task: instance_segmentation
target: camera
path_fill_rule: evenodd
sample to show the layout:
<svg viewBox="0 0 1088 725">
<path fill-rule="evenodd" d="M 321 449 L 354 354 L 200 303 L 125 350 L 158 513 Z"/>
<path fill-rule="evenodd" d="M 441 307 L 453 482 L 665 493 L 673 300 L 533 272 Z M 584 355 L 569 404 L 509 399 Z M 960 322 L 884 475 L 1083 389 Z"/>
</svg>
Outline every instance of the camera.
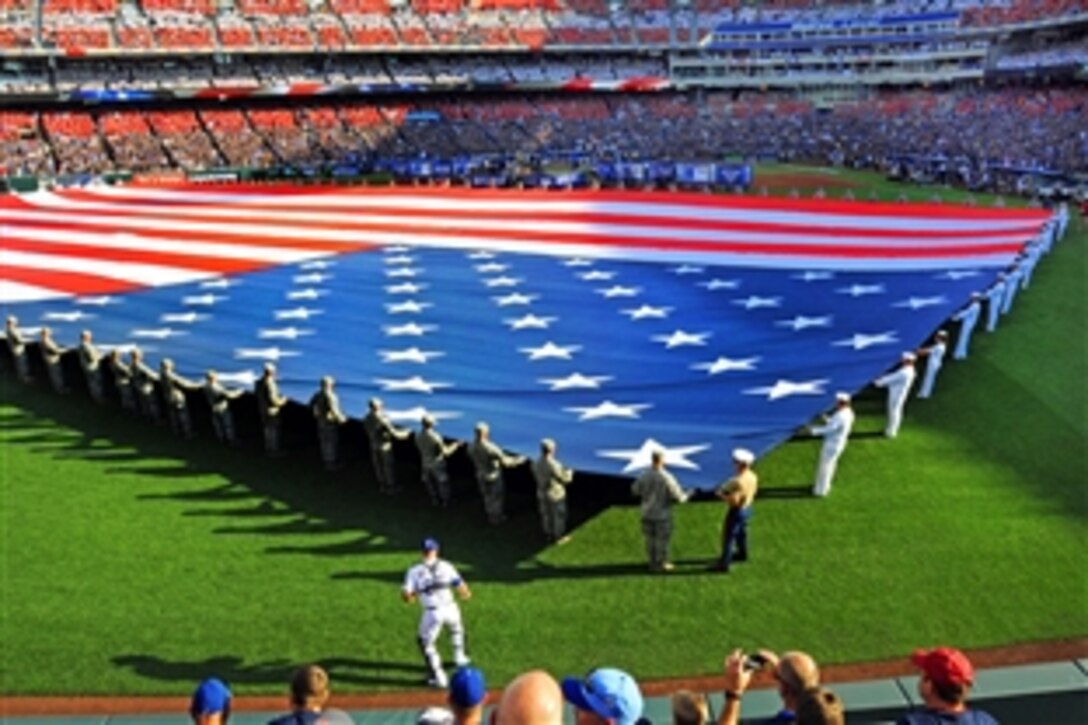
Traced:
<svg viewBox="0 0 1088 725">
<path fill-rule="evenodd" d="M 764 656 L 758 653 L 753 653 L 745 656 L 743 663 L 743 669 L 750 672 L 764 669 L 770 662 L 770 660 Z"/>
</svg>

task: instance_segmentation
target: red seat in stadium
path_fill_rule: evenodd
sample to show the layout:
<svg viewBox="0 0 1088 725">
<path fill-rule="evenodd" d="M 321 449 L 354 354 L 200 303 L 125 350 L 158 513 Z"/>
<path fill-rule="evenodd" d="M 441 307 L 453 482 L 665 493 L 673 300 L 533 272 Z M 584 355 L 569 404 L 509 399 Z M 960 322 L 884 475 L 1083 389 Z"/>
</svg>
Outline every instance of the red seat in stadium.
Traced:
<svg viewBox="0 0 1088 725">
<path fill-rule="evenodd" d="M 166 11 L 199 15 L 211 15 L 215 12 L 214 0 L 140 0 L 140 5 L 145 12 L 161 12 Z"/>
<path fill-rule="evenodd" d="M 248 47 L 256 45 L 256 40 L 252 28 L 245 25 L 240 25 L 231 24 L 227 25 L 220 25 L 219 30 L 219 36 L 221 44 L 225 47 Z"/>
<path fill-rule="evenodd" d="M 96 130 L 94 122 L 90 114 L 70 112 L 53 112 L 42 114 L 41 119 L 46 130 L 52 136 L 74 139 L 90 139 L 96 135 Z"/>
<path fill-rule="evenodd" d="M 117 0 L 42 0 L 43 13 L 53 15 L 115 15 L 117 10 Z"/>
</svg>

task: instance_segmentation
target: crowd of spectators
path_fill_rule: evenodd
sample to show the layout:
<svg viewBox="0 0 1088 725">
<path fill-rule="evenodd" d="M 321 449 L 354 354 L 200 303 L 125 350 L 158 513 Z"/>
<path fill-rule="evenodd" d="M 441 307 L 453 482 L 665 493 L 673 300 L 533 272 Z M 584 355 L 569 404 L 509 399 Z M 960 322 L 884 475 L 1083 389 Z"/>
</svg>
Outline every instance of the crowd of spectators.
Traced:
<svg viewBox="0 0 1088 725">
<path fill-rule="evenodd" d="M 483 671 L 467 663 L 458 668 L 449 682 L 445 706 L 430 706 L 417 713 L 416 725 L 560 725 L 569 720 L 581 725 L 650 725 L 642 686 L 632 674 L 614 667 L 596 667 L 582 676 L 556 677 L 541 669 L 528 670 L 512 679 L 501 692 L 489 693 Z M 744 695 L 754 682 L 773 682 L 782 707 L 768 722 L 801 725 L 844 725 L 848 703 L 822 683 L 819 664 L 807 653 L 794 651 L 777 654 L 766 649 L 749 655 L 737 649 L 725 658 L 720 683 L 725 698 L 720 713 L 713 715 L 708 696 L 688 689 L 678 689 L 669 697 L 670 711 L 667 721 L 673 725 L 736 725 L 741 721 Z M 976 674 L 970 659 L 958 649 L 941 647 L 913 652 L 909 662 L 919 673 L 917 689 L 919 703 L 896 720 L 897 725 L 923 725 L 940 722 L 997 725 L 997 720 L 985 710 L 972 707 L 969 700 Z M 289 714 L 269 720 L 269 725 L 351 723 L 351 717 L 335 707 L 330 674 L 318 664 L 298 668 L 289 681 Z M 229 725 L 234 696 L 225 682 L 212 676 L 198 685 L 190 701 L 189 713 L 195 725 Z M 567 708 L 574 717 L 564 718 Z"/>
<path fill-rule="evenodd" d="M 126 4 L 113 0 L 45 0 L 43 40 L 74 51 L 94 49 L 230 49 L 260 47 L 311 51 L 348 46 L 431 47 L 438 45 L 534 49 L 559 45 L 635 45 L 653 47 L 695 42 L 723 23 L 792 22 L 823 22 L 855 17 L 861 12 L 889 15 L 952 10 L 961 13 L 963 25 L 993 25 L 1019 23 L 1085 12 L 1081 0 L 900 0 L 890 3 L 849 0 L 810 0 L 743 3 L 738 0 L 700 0 L 689 7 L 675 8 L 664 0 L 509 0 L 466 3 L 441 0 L 394 4 L 384 0 L 330 0 L 314 3 L 291 0 L 281 3 L 252 0 L 219 7 L 208 0 L 144 0 Z M 0 48 L 28 48 L 33 44 L 30 4 L 27 0 L 2 0 L 0 14 L 6 18 L 0 37 Z"/>
<path fill-rule="evenodd" d="M 448 157 L 464 154 L 553 154 L 575 151 L 597 158 L 622 159 L 719 160 L 726 157 L 802 161 L 887 169 L 894 159 L 906 156 L 942 157 L 976 170 L 989 165 L 1066 172 L 1088 172 L 1088 90 L 1076 88 L 891 92 L 825 109 L 787 94 L 750 93 L 519 96 L 483 101 L 464 98 L 396 105 L 325 103 L 305 108 L 202 110 L 198 118 L 188 111 L 109 113 L 73 112 L 0 116 L 0 144 L 13 169 L 58 174 L 181 167 L 192 171 L 222 164 L 262 168 L 285 165 L 310 168 L 356 162 L 365 156 L 413 156 Z"/>
</svg>

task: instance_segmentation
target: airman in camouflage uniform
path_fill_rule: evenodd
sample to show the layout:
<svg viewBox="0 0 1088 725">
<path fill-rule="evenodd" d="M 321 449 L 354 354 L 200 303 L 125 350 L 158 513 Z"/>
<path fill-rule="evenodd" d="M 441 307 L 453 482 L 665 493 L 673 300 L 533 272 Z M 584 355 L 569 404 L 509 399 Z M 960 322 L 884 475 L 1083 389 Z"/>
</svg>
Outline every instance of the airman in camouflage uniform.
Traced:
<svg viewBox="0 0 1088 725">
<path fill-rule="evenodd" d="M 32 381 L 29 368 L 29 361 L 26 351 L 25 342 L 18 328 L 18 319 L 10 314 L 6 319 L 6 325 L 5 329 L 6 341 L 15 369 L 17 376 L 21 382 L 28 383 Z"/>
<path fill-rule="evenodd" d="M 85 375 L 89 393 L 94 401 L 101 404 L 105 402 L 103 389 L 101 367 L 101 355 L 92 342 L 92 333 L 88 330 L 83 330 L 80 337 L 79 354 L 80 363 Z"/>
<path fill-rule="evenodd" d="M 415 444 L 421 456 L 421 478 L 432 504 L 436 506 L 448 507 L 451 500 L 450 482 L 446 465 L 447 458 L 462 445 L 462 441 L 447 445 L 439 434 L 434 430 L 435 420 L 429 415 L 425 415 L 422 419 L 420 431 L 415 434 Z"/>
<path fill-rule="evenodd" d="M 641 498 L 641 514 L 642 528 L 646 544 L 650 570 L 654 572 L 667 572 L 674 568 L 669 559 L 669 545 L 672 529 L 671 507 L 675 503 L 684 503 L 690 495 L 682 490 L 674 476 L 664 468 L 664 452 L 655 450 L 652 454 L 652 466 L 637 477 L 632 487 L 632 494 Z"/>
<path fill-rule="evenodd" d="M 474 441 L 469 448 L 469 455 L 474 465 L 476 478 L 484 503 L 485 511 L 490 524 L 499 524 L 506 520 L 504 509 L 505 484 L 502 469 L 520 465 L 526 460 L 522 457 L 506 455 L 502 449 L 490 440 L 489 427 L 486 423 L 481 422 L 476 424 Z"/>
<path fill-rule="evenodd" d="M 565 535 L 567 515 L 566 487 L 573 479 L 573 471 L 565 466 L 555 457 L 556 445 L 554 440 L 546 438 L 541 441 L 540 455 L 531 467 L 537 487 L 537 496 L 543 531 L 548 540 L 555 543 L 566 543 L 570 537 Z"/>
<path fill-rule="evenodd" d="M 398 428 L 392 424 L 383 410 L 383 402 L 377 398 L 372 398 L 368 405 L 369 410 L 363 422 L 368 439 L 373 470 L 381 492 L 391 494 L 399 490 L 396 480 L 393 450 L 393 439 L 406 440 L 411 434 L 410 430 Z"/>
<path fill-rule="evenodd" d="M 209 370 L 206 374 L 204 392 L 209 404 L 213 426 L 216 436 L 220 441 L 232 446 L 237 444 L 236 430 L 229 401 L 241 398 L 242 390 L 226 390 L 219 381 L 217 373 L 213 370 Z"/>
<path fill-rule="evenodd" d="M 138 413 L 135 392 L 133 386 L 133 373 L 131 367 L 123 361 L 120 350 L 114 348 L 107 354 L 107 363 L 111 372 L 123 408 L 133 413 Z"/>
<path fill-rule="evenodd" d="M 141 410 L 145 417 L 157 423 L 161 423 L 162 418 L 158 392 L 159 375 L 143 361 L 142 351 L 135 347 L 130 350 L 130 366 L 133 377 L 133 386 L 138 398 Z"/>
<path fill-rule="evenodd" d="M 56 393 L 67 394 L 69 390 L 64 379 L 64 372 L 62 358 L 64 350 L 56 344 L 52 337 L 50 327 L 41 327 L 39 349 L 48 372 L 51 383 Z"/>
<path fill-rule="evenodd" d="M 326 376 L 321 379 L 319 391 L 312 397 L 309 404 L 316 422 L 322 457 L 326 470 L 335 470 L 339 467 L 338 458 L 338 448 L 339 426 L 347 420 L 341 411 L 338 399 L 334 391 L 334 379 L 330 376 Z"/>
<path fill-rule="evenodd" d="M 276 380 L 276 367 L 271 363 L 266 363 L 262 376 L 257 382 L 255 388 L 258 410 L 261 418 L 265 450 L 268 455 L 274 456 L 280 454 L 280 438 L 281 424 L 280 411 L 288 400 L 280 394 Z"/>
<path fill-rule="evenodd" d="M 170 423 L 174 433 L 187 439 L 194 437 L 186 395 L 186 391 L 195 391 L 200 388 L 197 384 L 179 375 L 175 371 L 173 361 L 167 357 L 161 361 L 159 377 Z"/>
</svg>

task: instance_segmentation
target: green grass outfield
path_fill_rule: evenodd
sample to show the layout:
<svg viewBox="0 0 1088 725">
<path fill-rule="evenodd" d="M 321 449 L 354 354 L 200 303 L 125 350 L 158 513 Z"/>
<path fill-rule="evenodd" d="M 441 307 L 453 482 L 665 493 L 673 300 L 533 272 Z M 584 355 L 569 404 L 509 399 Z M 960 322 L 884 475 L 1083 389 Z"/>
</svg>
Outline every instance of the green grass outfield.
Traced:
<svg viewBox="0 0 1088 725">
<path fill-rule="evenodd" d="M 828 664 L 902 657 L 916 646 L 950 643 L 968 648 L 1088 634 L 1087 460 L 1086 234 L 1081 230 L 1058 245 L 995 335 L 977 332 L 969 361 L 947 363 L 932 401 L 910 401 L 903 432 L 894 442 L 867 435 L 882 429 L 882 402 L 875 394 L 860 397 L 858 424 L 828 500 L 807 497 L 819 443 L 811 440 L 789 442 L 758 463 L 763 489 L 751 527 L 752 561 L 726 577 L 702 571 L 716 551 L 722 507 L 702 502 L 677 509 L 673 554 L 680 568 L 673 577 L 647 576 L 636 506 L 617 506 L 584 515 L 569 546 L 543 549 L 531 499 L 518 497 L 511 521 L 497 529 L 484 527 L 481 504 L 462 480 L 463 501 L 439 516 L 412 495 L 381 498 L 365 480 L 361 460 L 334 477 L 320 473 L 315 450 L 267 461 L 251 443 L 240 451 L 221 448 L 206 435 L 189 444 L 79 395 L 65 398 L 0 377 L 0 689 L 5 694 L 187 694 L 199 677 L 217 673 L 242 693 L 280 693 L 294 665 L 317 660 L 330 668 L 338 692 L 418 687 L 422 672 L 414 638 L 419 609 L 401 604 L 397 589 L 423 535 L 437 535 L 473 587 L 475 597 L 464 606 L 471 652 L 494 686 L 533 666 L 571 675 L 608 662 L 647 678 L 713 673 L 731 647 L 801 648 Z"/>
</svg>

